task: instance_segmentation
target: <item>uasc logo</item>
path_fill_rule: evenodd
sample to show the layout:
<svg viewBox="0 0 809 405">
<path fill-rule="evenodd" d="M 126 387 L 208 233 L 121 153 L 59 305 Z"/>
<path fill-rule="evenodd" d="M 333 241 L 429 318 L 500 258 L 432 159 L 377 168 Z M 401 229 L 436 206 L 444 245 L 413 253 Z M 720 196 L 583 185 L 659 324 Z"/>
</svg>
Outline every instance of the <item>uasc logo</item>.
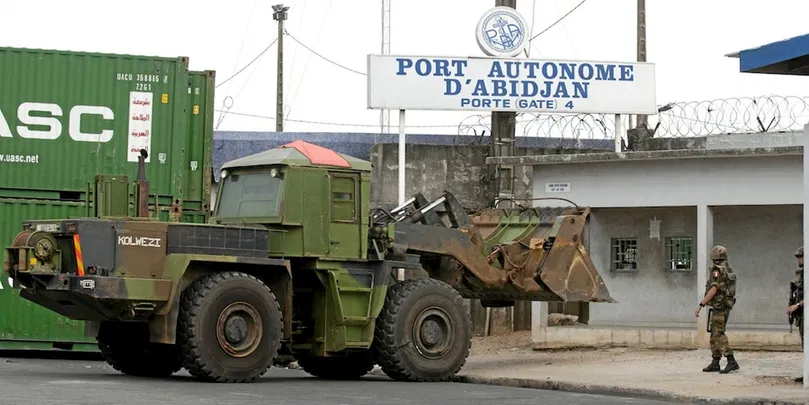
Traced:
<svg viewBox="0 0 809 405">
<path fill-rule="evenodd" d="M 17 120 L 21 125 L 13 126 L 11 118 L 6 116 L 4 112 L 0 109 L 0 138 L 12 138 L 15 131 L 20 138 L 47 140 L 55 140 L 63 134 L 63 119 L 67 127 L 68 134 L 73 140 L 83 142 L 109 142 L 113 136 L 113 129 L 103 129 L 97 132 L 85 132 L 82 121 L 88 119 L 110 121 L 104 125 L 108 127 L 115 118 L 115 114 L 109 107 L 101 106 L 79 105 L 71 107 L 66 115 L 59 105 L 51 103 L 26 102 L 19 105 L 17 109 Z M 97 116 L 92 119 L 88 116 Z"/>
<path fill-rule="evenodd" d="M 529 40 L 526 36 L 527 30 L 527 24 L 525 20 L 515 9 L 508 7 L 495 7 L 484 14 L 479 21 L 476 34 L 478 44 L 482 51 L 490 56 L 515 56 L 524 50 Z"/>
<path fill-rule="evenodd" d="M 161 240 L 158 238 L 135 236 L 118 236 L 118 245 L 129 246 L 148 247 L 161 248 Z"/>
</svg>

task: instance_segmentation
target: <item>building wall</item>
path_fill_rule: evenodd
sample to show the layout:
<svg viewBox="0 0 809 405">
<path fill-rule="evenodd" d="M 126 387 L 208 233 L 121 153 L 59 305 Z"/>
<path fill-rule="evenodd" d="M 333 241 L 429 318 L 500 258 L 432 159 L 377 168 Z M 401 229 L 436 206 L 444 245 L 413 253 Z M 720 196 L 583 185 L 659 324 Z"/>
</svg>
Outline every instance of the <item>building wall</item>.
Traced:
<svg viewBox="0 0 809 405">
<path fill-rule="evenodd" d="M 695 323 L 694 310 L 697 304 L 696 235 L 696 207 L 670 207 L 666 208 L 629 208 L 593 209 L 587 243 L 593 261 L 618 304 L 590 304 L 590 325 L 657 327 L 692 327 Z M 729 319 L 729 328 L 789 328 L 785 314 L 789 283 L 795 276 L 796 262 L 793 256 L 795 249 L 802 244 L 802 205 L 784 205 L 780 206 L 741 206 L 713 207 L 714 244 L 726 246 L 729 251 L 729 262 L 737 276 L 737 302 Z M 665 270 L 666 258 L 665 237 L 692 236 L 692 271 L 674 272 Z M 637 272 L 616 272 L 611 269 L 611 238 L 637 238 Z M 650 237 L 650 219 L 660 220 L 660 240 Z"/>
<path fill-rule="evenodd" d="M 534 166 L 533 197 L 561 197 L 570 199 L 581 205 L 588 205 L 592 207 L 641 207 L 664 206 L 729 205 L 801 204 L 803 200 L 802 156 L 785 155 L 772 157 L 701 158 L 670 160 L 628 161 L 595 163 L 542 165 Z M 546 192 L 546 183 L 569 183 L 569 192 L 561 193 Z"/>
<path fill-rule="evenodd" d="M 797 265 L 793 253 L 803 242 L 803 205 L 787 205 L 785 206 L 758 206 L 714 207 L 714 243 L 727 247 L 729 252 L 729 263 L 738 277 L 737 284 L 737 302 L 729 319 L 729 327 L 765 327 L 776 326 L 788 329 L 786 310 L 789 291 L 789 282 L 794 278 Z"/>
<path fill-rule="evenodd" d="M 618 303 L 604 303 L 590 304 L 590 325 L 674 327 L 695 325 L 694 309 L 696 305 L 696 265 L 689 271 L 666 271 L 666 237 L 690 237 L 696 242 L 696 207 L 670 207 L 664 208 L 594 209 L 591 214 L 587 246 L 594 264 L 603 278 L 612 296 Z M 637 238 L 637 270 L 632 272 L 617 272 L 611 270 L 611 238 Z M 659 239 L 650 236 L 650 222 L 659 219 Z"/>
</svg>

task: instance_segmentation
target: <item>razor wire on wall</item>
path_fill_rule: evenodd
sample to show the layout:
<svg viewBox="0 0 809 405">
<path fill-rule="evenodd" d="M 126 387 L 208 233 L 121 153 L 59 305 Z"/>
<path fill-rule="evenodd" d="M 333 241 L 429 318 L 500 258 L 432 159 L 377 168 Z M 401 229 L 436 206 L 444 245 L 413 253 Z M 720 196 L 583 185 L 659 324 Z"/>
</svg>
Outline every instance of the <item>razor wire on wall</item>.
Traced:
<svg viewBox="0 0 809 405">
<path fill-rule="evenodd" d="M 720 99 L 709 101 L 675 102 L 660 107 L 657 115 L 649 116 L 649 128 L 654 131 L 654 137 L 695 137 L 720 134 L 781 132 L 788 131 L 802 131 L 804 125 L 809 122 L 809 97 L 787 96 L 761 96 Z M 575 139 L 615 139 L 615 114 L 546 114 L 518 113 L 516 136 L 526 136 Z M 469 115 L 458 126 L 458 135 L 478 135 L 491 132 L 491 118 L 489 114 Z M 626 130 L 633 127 L 628 115 L 621 115 L 621 126 L 624 137 Z"/>
</svg>

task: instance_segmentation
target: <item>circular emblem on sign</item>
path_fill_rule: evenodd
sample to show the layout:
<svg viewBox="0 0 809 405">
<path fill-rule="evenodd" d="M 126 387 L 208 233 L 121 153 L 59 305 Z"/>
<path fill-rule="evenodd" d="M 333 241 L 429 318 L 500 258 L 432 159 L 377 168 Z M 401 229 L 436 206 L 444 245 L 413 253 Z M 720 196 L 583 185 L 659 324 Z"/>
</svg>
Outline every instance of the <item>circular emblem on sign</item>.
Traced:
<svg viewBox="0 0 809 405">
<path fill-rule="evenodd" d="M 526 36 L 528 32 L 527 27 L 527 23 L 523 17 L 513 8 L 500 6 L 491 9 L 484 14 L 479 21 L 477 26 L 476 35 L 478 44 L 482 51 L 490 56 L 507 56 L 512 57 L 517 55 L 524 50 L 529 40 Z"/>
</svg>

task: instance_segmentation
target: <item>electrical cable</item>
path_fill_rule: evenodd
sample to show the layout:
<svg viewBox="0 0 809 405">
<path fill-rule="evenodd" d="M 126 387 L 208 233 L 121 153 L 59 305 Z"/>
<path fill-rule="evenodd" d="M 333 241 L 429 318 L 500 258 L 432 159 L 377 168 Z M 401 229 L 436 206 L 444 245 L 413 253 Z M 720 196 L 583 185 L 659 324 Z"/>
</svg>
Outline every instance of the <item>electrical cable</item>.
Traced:
<svg viewBox="0 0 809 405">
<path fill-rule="evenodd" d="M 530 38 L 529 41 L 533 41 L 536 38 L 549 30 L 559 23 L 563 20 L 587 1 L 588 0 L 582 0 L 580 3 L 575 6 L 569 11 L 564 15 L 549 26 L 539 33 Z"/>
<path fill-rule="evenodd" d="M 285 80 L 285 85 L 283 90 L 284 94 L 284 98 L 283 102 L 286 115 L 290 109 L 289 104 L 290 93 L 289 88 L 291 88 L 293 80 L 290 76 L 290 80 Z M 297 56 L 300 50 L 296 47 L 293 52 L 292 58 L 292 62 L 290 70 L 292 72 L 296 72 L 296 68 Z M 300 14 L 305 17 L 306 11 L 307 1 L 303 0 Z M 300 29 L 303 25 L 306 19 L 302 17 L 299 21 L 298 29 Z"/>
<path fill-rule="evenodd" d="M 315 55 L 328 62 L 334 65 L 346 70 L 360 75 L 367 76 L 367 74 L 350 68 L 336 62 L 324 56 L 301 42 L 296 38 L 292 34 L 285 30 L 285 34 L 295 41 L 297 43 Z"/>
<path fill-rule="evenodd" d="M 531 26 L 530 30 L 529 37 L 533 36 L 535 26 L 536 12 L 537 2 L 536 0 L 533 2 L 532 9 L 532 13 Z M 527 57 L 530 57 L 530 51 L 532 48 L 532 41 L 533 40 L 529 39 L 529 44 L 525 52 Z M 540 55 L 541 57 L 541 53 L 540 51 Z"/>
<path fill-rule="evenodd" d="M 252 19 L 258 0 L 254 0 L 253 5 L 248 15 L 248 19 L 245 25 L 243 37 L 240 45 L 238 53 L 232 69 L 235 71 L 238 67 L 238 64 L 244 48 L 249 30 L 250 23 Z M 227 87 L 226 93 L 226 99 L 229 98 L 230 92 L 232 84 Z M 221 124 L 222 120 L 224 119 L 224 115 L 220 115 L 218 119 L 217 126 Z"/>
<path fill-rule="evenodd" d="M 285 119 L 289 117 L 295 102 L 299 94 L 300 87 L 304 81 L 309 64 L 311 60 L 311 52 L 308 59 L 307 58 L 300 80 L 297 85 L 294 92 L 291 102 L 287 103 L 285 99 L 285 104 L 288 109 L 285 115 Z M 315 41 L 315 46 L 319 41 L 324 27 L 329 15 L 329 12 L 332 6 L 333 0 L 330 0 L 325 13 L 323 20 L 320 25 Z M 296 46 L 295 53 L 296 55 L 298 50 Z M 294 70 L 294 64 L 293 66 L 293 72 Z"/>
<path fill-rule="evenodd" d="M 215 88 L 218 88 L 231 80 L 240 74 L 259 59 L 263 55 L 276 43 L 278 39 L 276 38 L 262 51 L 252 60 L 238 71 L 231 76 L 226 79 L 222 82 L 216 85 Z"/>
<path fill-rule="evenodd" d="M 371 127 L 378 128 L 379 124 L 359 124 L 345 123 L 329 122 L 309 120 L 299 119 L 285 119 L 284 122 L 292 122 L 309 124 L 322 125 L 344 126 L 351 127 Z M 233 112 L 229 112 L 230 115 L 240 116 L 252 118 L 258 118 L 262 119 L 275 120 L 275 117 L 255 114 Z M 459 124 L 440 124 L 436 125 L 407 125 L 408 128 L 444 128 L 457 127 Z M 221 110 L 214 110 L 217 112 L 221 112 Z"/>
</svg>

